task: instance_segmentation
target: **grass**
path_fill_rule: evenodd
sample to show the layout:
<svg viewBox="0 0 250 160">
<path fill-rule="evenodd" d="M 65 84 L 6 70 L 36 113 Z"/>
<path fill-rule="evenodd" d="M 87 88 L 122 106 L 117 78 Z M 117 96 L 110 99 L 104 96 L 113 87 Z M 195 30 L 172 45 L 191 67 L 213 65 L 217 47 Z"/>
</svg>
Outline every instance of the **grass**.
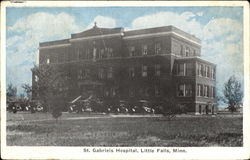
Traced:
<svg viewBox="0 0 250 160">
<path fill-rule="evenodd" d="M 243 141 L 242 128 L 242 117 L 236 116 L 219 116 L 213 117 L 207 116 L 201 117 L 189 116 L 180 116 L 171 121 L 166 121 L 164 117 L 111 117 L 107 115 L 98 115 L 97 116 L 103 118 L 89 119 L 69 119 L 73 117 L 87 117 L 96 116 L 96 115 L 66 114 L 62 116 L 58 123 L 52 119 L 50 115 L 42 113 L 29 114 L 27 113 L 20 113 L 16 114 L 8 113 L 7 117 L 7 145 L 14 146 L 167 146 L 184 147 L 207 146 L 242 146 Z"/>
</svg>

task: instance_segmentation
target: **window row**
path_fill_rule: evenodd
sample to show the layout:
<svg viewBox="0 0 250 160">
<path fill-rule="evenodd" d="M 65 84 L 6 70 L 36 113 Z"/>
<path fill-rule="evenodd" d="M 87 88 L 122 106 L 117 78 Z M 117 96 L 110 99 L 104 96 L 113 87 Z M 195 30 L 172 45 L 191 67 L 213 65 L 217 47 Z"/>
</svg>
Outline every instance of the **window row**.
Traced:
<svg viewBox="0 0 250 160">
<path fill-rule="evenodd" d="M 210 86 L 206 85 L 198 84 L 196 88 L 196 96 L 199 97 L 210 97 L 215 98 L 215 88 L 214 86 Z M 177 96 L 180 97 L 191 97 L 193 92 L 192 85 L 190 84 L 179 84 L 177 90 Z"/>
<path fill-rule="evenodd" d="M 192 63 L 177 63 L 179 64 L 175 64 L 175 72 L 174 70 L 175 74 L 175 75 L 182 76 L 194 76 L 195 74 L 194 64 Z M 197 75 L 200 76 L 206 77 L 209 78 L 215 79 L 215 68 L 204 64 L 198 63 L 196 67 L 197 69 Z"/>
<path fill-rule="evenodd" d="M 213 86 L 204 85 L 200 84 L 197 84 L 196 92 L 196 96 L 201 97 L 210 97 L 215 98 L 215 87 Z"/>
<path fill-rule="evenodd" d="M 197 75 L 209 78 L 215 79 L 215 72 L 216 74 L 215 70 L 215 67 L 212 67 L 204 64 L 198 63 L 196 69 L 197 67 Z"/>
<path fill-rule="evenodd" d="M 101 79 L 105 79 L 107 77 L 109 79 L 113 78 L 114 73 L 113 72 L 113 67 L 108 67 L 107 71 L 106 73 L 104 68 L 100 68 L 98 71 L 98 78 Z"/>
<path fill-rule="evenodd" d="M 128 96 L 132 98 L 133 97 L 140 96 L 144 97 L 155 96 L 157 97 L 161 95 L 159 86 L 158 86 L 154 85 L 156 86 L 149 88 L 151 87 L 140 87 L 142 88 L 129 87 L 128 92 L 127 91 Z M 119 89 L 114 87 L 110 87 L 112 88 L 105 88 L 103 91 L 103 95 L 106 97 L 114 97 L 118 95 L 119 93 Z M 122 92 L 124 92 L 123 90 Z"/>
<path fill-rule="evenodd" d="M 110 67 L 106 68 L 99 68 L 98 71 L 97 75 L 99 79 L 113 78 L 114 76 L 114 67 Z M 77 74 L 77 79 L 82 80 L 82 79 L 86 79 L 90 77 L 91 77 L 90 69 L 86 69 L 86 68 L 84 69 L 78 69 Z M 149 67 L 151 66 L 143 65 L 141 67 L 141 71 L 140 73 L 141 77 L 147 77 L 149 72 Z M 155 64 L 153 67 L 153 75 L 156 76 L 160 76 L 161 74 L 161 65 L 159 64 Z M 128 75 L 130 78 L 134 78 L 136 77 L 136 73 L 138 74 L 138 72 L 136 72 L 136 67 L 129 67 L 128 70 Z M 151 70 L 152 72 L 152 67 Z"/>
<path fill-rule="evenodd" d="M 180 55 L 184 57 L 195 56 L 197 55 L 197 51 L 194 49 L 190 49 L 190 47 L 186 46 L 185 47 L 182 45 L 180 45 Z"/>
<path fill-rule="evenodd" d="M 179 84 L 177 90 L 177 96 L 180 97 L 191 97 L 192 95 L 192 85 L 190 84 Z"/>
<path fill-rule="evenodd" d="M 182 76 L 194 76 L 194 70 L 193 63 L 177 63 L 179 64 L 175 64 L 175 75 Z"/>
<path fill-rule="evenodd" d="M 155 52 L 149 53 L 149 49 L 150 51 L 153 50 L 153 49 L 148 47 L 150 46 L 146 44 L 141 45 L 141 48 L 137 48 L 134 46 L 130 46 L 129 49 L 129 55 L 130 57 L 134 56 L 138 56 L 152 54 L 162 54 L 161 51 L 162 53 L 162 48 L 160 43 L 156 43 L 154 46 L 154 51 Z"/>
<path fill-rule="evenodd" d="M 141 68 L 141 76 L 143 77 L 147 77 L 148 75 L 149 66 L 145 65 L 142 65 Z M 154 76 L 160 76 L 161 74 L 161 65 L 159 64 L 155 64 L 154 67 Z M 135 67 L 129 67 L 129 76 L 130 78 L 134 78 L 135 76 Z"/>
<path fill-rule="evenodd" d="M 107 48 L 101 48 L 99 49 L 95 48 L 91 49 L 75 48 L 75 51 L 77 58 L 82 59 L 101 59 L 110 58 L 114 56 L 114 52 L 113 48 L 109 47 L 105 47 Z"/>
</svg>

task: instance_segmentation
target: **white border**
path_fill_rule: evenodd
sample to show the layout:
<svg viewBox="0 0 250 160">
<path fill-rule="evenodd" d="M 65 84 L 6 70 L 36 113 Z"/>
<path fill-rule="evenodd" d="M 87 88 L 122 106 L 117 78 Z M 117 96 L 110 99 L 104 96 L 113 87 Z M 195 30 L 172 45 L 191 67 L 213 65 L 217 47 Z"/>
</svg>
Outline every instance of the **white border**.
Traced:
<svg viewBox="0 0 250 160">
<path fill-rule="evenodd" d="M 57 1 L 52 2 L 50 1 L 40 1 L 38 2 L 32 1 L 21 3 L 12 3 L 4 1 L 5 2 L 1 2 L 1 112 L 1 157 L 4 159 L 46 159 L 50 158 L 71 159 L 167 159 L 220 159 L 248 159 L 250 156 L 249 119 L 250 110 L 249 105 L 249 76 L 250 78 L 249 69 L 249 6 L 248 2 L 236 1 L 213 1 L 209 2 L 195 1 L 183 1 L 177 2 L 172 1 L 168 2 L 158 1 L 137 1 L 139 2 L 131 1 L 87 1 L 83 2 L 75 1 L 61 1 L 63 2 Z M 6 53 L 5 49 L 6 43 L 6 7 L 32 7 L 64 7 L 68 6 L 73 7 L 91 7 L 114 6 L 240 6 L 244 7 L 244 84 L 245 88 L 244 89 L 244 107 L 243 111 L 244 113 L 243 124 L 244 138 L 244 147 L 185 147 L 187 153 L 163 154 L 153 153 L 155 154 L 137 154 L 129 153 L 125 154 L 117 153 L 101 153 L 95 154 L 82 152 L 83 147 L 10 147 L 6 146 L 6 109 L 5 104 L 6 98 L 6 94 L 5 90 L 6 86 Z M 168 149 L 172 149 L 174 147 L 167 147 Z M 163 148 L 161 147 L 150 147 L 153 148 Z M 136 148 L 134 147 L 124 147 L 127 148 Z M 142 148 L 150 148 L 148 147 L 139 147 Z M 93 147 L 87 147 L 91 149 Z"/>
</svg>

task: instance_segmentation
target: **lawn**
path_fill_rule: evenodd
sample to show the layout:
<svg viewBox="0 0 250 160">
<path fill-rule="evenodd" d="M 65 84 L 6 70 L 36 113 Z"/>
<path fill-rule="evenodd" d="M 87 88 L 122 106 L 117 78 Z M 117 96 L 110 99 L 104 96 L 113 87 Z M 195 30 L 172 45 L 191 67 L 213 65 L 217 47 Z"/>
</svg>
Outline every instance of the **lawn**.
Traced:
<svg viewBox="0 0 250 160">
<path fill-rule="evenodd" d="M 219 115 L 214 117 L 210 116 L 179 116 L 169 122 L 163 117 L 113 117 L 109 115 L 103 115 L 64 113 L 58 122 L 51 118 L 51 115 L 43 113 L 37 113 L 33 114 L 20 112 L 16 114 L 7 113 L 7 145 L 12 146 L 151 146 L 184 147 L 207 146 L 242 146 L 243 141 L 242 128 L 242 116 L 231 116 Z"/>
</svg>

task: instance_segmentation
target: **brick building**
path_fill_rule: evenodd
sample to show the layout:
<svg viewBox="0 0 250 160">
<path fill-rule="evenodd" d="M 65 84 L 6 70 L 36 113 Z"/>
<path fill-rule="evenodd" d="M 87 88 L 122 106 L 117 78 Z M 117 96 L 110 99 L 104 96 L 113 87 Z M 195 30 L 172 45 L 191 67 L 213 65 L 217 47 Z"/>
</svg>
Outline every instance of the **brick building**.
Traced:
<svg viewBox="0 0 250 160">
<path fill-rule="evenodd" d="M 65 103 L 70 101 L 81 95 L 87 98 L 90 94 L 94 94 L 106 103 L 111 103 L 122 100 L 128 102 L 131 106 L 139 101 L 147 101 L 153 105 L 157 105 L 161 103 L 164 98 L 175 97 L 178 102 L 180 107 L 184 108 L 187 112 L 191 112 L 197 114 L 216 113 L 215 85 L 216 83 L 215 78 L 216 66 L 212 63 L 204 60 L 200 57 L 201 53 L 201 41 L 197 38 L 172 26 L 161 27 L 137 30 L 125 31 L 121 28 L 100 28 L 96 26 L 80 33 L 72 34 L 71 38 L 62 40 L 40 43 L 39 50 L 39 66 L 50 65 L 59 69 L 63 69 L 73 81 L 70 86 L 64 85 L 59 86 L 62 92 L 61 96 Z M 38 83 L 33 73 L 33 88 Z M 39 93 L 33 93 L 33 99 L 39 99 Z"/>
</svg>

